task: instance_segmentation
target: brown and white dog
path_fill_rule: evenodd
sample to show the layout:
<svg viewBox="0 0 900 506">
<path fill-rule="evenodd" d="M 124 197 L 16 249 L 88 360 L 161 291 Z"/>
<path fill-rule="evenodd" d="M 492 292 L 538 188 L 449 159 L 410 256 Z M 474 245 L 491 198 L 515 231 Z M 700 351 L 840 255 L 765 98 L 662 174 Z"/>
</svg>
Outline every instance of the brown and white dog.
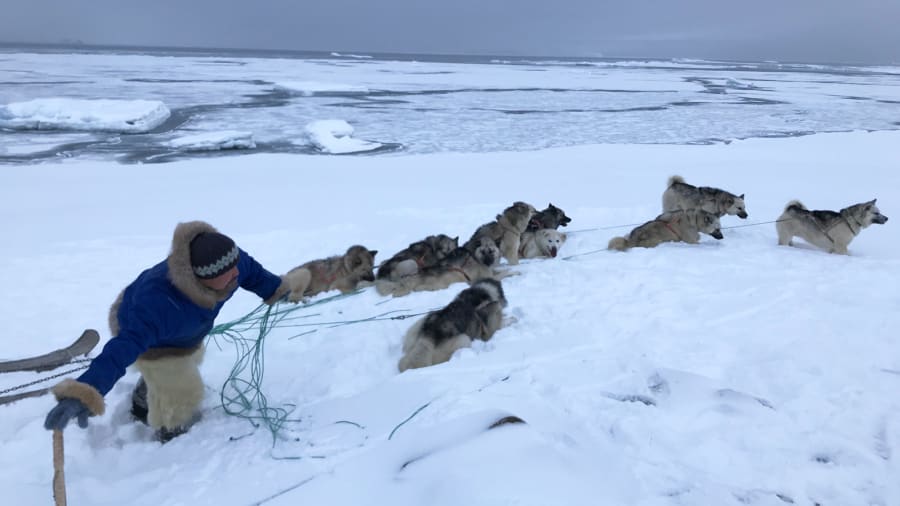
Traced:
<svg viewBox="0 0 900 506">
<path fill-rule="evenodd" d="M 368 249 L 360 245 L 354 245 L 349 248 L 344 255 L 334 256 L 305 263 L 289 271 L 284 277 L 290 288 L 288 300 L 295 303 L 319 293 L 337 289 L 344 293 L 353 292 L 362 281 L 375 282 L 374 269 L 374 258 L 378 251 Z"/>
<path fill-rule="evenodd" d="M 489 238 L 498 246 L 501 256 L 506 259 L 510 265 L 518 264 L 519 256 L 518 254 L 521 236 L 526 230 L 536 212 L 533 206 L 524 202 L 518 201 L 498 215 L 495 221 L 481 225 L 463 247 L 474 251 L 481 243 L 481 238 Z"/>
</svg>

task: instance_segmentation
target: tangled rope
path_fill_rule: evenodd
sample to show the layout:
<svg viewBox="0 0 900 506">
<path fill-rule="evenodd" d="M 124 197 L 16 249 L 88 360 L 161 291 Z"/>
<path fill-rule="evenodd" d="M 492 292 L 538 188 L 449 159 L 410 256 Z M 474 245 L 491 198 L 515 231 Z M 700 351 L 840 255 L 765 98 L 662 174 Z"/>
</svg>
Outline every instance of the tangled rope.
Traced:
<svg viewBox="0 0 900 506">
<path fill-rule="evenodd" d="M 208 335 L 221 350 L 220 339 L 234 347 L 237 359 L 220 391 L 221 406 L 227 414 L 248 420 L 255 429 L 263 426 L 271 433 L 273 447 L 286 424 L 300 422 L 291 416 L 297 406 L 290 403 L 271 407 L 262 387 L 265 370 L 265 356 L 264 349 L 266 338 L 273 329 L 292 327 L 300 328 L 315 327 L 329 328 L 375 321 L 400 320 L 421 315 L 427 312 L 387 316 L 402 310 L 389 311 L 372 317 L 352 320 L 299 323 L 299 320 L 321 315 L 321 313 L 295 314 L 315 306 L 356 295 L 363 290 L 327 297 L 311 303 L 293 305 L 279 303 L 273 306 L 262 304 L 243 317 L 214 327 Z M 313 333 L 319 329 L 313 329 L 290 336 L 288 340 Z"/>
<path fill-rule="evenodd" d="M 235 350 L 237 359 L 222 387 L 220 397 L 222 407 L 227 414 L 248 420 L 255 429 L 262 425 L 271 433 L 273 447 L 277 441 L 279 435 L 286 424 L 300 421 L 290 417 L 297 405 L 291 404 L 276 407 L 270 406 L 267 398 L 262 389 L 262 384 L 265 371 L 265 358 L 264 349 L 266 337 L 277 326 L 289 326 L 285 322 L 317 315 L 307 315 L 290 317 L 294 312 L 361 293 L 357 291 L 325 298 L 309 304 L 288 306 L 281 303 L 271 306 L 262 304 L 243 317 L 214 327 L 209 334 L 209 339 L 213 340 L 220 348 L 219 339 L 231 344 Z"/>
</svg>

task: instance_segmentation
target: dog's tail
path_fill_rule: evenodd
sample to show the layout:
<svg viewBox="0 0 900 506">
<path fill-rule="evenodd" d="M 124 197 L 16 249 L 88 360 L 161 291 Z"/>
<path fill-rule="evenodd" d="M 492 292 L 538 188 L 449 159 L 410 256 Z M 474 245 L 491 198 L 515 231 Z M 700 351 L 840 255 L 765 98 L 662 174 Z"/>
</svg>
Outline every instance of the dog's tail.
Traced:
<svg viewBox="0 0 900 506">
<path fill-rule="evenodd" d="M 406 276 L 396 280 L 384 279 L 376 279 L 375 284 L 376 293 L 383 296 L 391 295 L 395 297 L 399 297 L 407 295 L 413 290 L 417 276 Z"/>
<path fill-rule="evenodd" d="M 685 184 L 685 182 L 684 178 L 679 175 L 672 175 L 668 180 L 667 184 L 667 188 L 672 186 L 677 183 Z"/>
<path fill-rule="evenodd" d="M 389 279 L 385 278 L 376 278 L 375 285 L 376 292 L 380 295 L 384 296 L 391 295 L 394 293 L 397 283 Z"/>
<path fill-rule="evenodd" d="M 808 210 L 804 204 L 798 200 L 792 200 L 787 203 L 784 209 L 785 213 L 786 212 L 792 209 L 790 208 L 794 208 L 797 210 L 807 211 Z"/>
<path fill-rule="evenodd" d="M 433 364 L 433 354 L 435 346 L 429 339 L 420 336 L 415 339 L 413 346 L 403 355 L 398 364 L 398 368 L 401 373 L 406 370 L 429 366 Z"/>
<path fill-rule="evenodd" d="M 626 237 L 620 237 L 615 237 L 610 240 L 608 244 L 608 249 L 618 251 L 625 251 L 630 248 L 628 241 Z"/>
</svg>

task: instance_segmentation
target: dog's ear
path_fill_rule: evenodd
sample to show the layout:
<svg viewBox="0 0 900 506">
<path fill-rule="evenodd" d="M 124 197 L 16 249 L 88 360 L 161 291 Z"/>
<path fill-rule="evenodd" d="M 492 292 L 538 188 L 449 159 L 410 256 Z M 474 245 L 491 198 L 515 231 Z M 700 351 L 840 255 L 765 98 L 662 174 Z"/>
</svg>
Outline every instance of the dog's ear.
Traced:
<svg viewBox="0 0 900 506">
<path fill-rule="evenodd" d="M 560 233 L 561 240 L 564 242 L 567 240 L 567 234 L 565 233 Z"/>
<path fill-rule="evenodd" d="M 458 245 L 459 237 L 460 236 L 455 236 L 457 237 L 452 238 L 452 241 L 456 244 Z"/>
<path fill-rule="evenodd" d="M 369 253 L 372 257 L 374 259 L 378 252 L 377 250 L 370 250 Z"/>
<path fill-rule="evenodd" d="M 877 200 L 877 199 L 878 198 L 874 199 L 871 202 L 870 200 L 870 204 L 875 205 Z"/>
<path fill-rule="evenodd" d="M 743 200 L 745 196 L 746 195 L 742 194 L 738 197 Z"/>
</svg>

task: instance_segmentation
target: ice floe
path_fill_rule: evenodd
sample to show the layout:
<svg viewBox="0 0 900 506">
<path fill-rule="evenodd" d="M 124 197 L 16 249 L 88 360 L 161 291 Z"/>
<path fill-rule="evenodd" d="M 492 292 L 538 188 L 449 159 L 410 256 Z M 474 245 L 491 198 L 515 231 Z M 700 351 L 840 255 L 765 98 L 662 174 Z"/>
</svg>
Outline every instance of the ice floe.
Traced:
<svg viewBox="0 0 900 506">
<path fill-rule="evenodd" d="M 0 128 L 8 128 L 16 130 L 54 130 L 99 131 L 130 133 L 138 133 L 150 131 L 164 122 L 170 115 L 170 110 L 163 102 L 148 100 L 42 98 L 21 102 L 15 102 L 0 106 Z"/>
<path fill-rule="evenodd" d="M 276 84 L 276 88 L 305 96 L 312 96 L 318 94 L 324 94 L 333 93 L 345 94 L 349 93 L 356 94 L 364 94 L 369 92 L 369 88 L 362 85 L 320 82 L 314 81 L 291 81 L 287 82 L 280 82 Z"/>
<path fill-rule="evenodd" d="M 354 128 L 344 120 L 317 120 L 306 125 L 306 132 L 311 143 L 322 152 L 334 154 L 342 154 L 369 151 L 379 148 L 382 144 L 375 142 L 352 138 Z"/>
<path fill-rule="evenodd" d="M 229 130 L 227 131 L 208 132 L 184 136 L 173 139 L 166 144 L 170 147 L 185 151 L 209 151 L 233 149 L 254 149 L 256 145 L 253 139 L 253 133 L 246 131 L 235 131 Z"/>
</svg>

